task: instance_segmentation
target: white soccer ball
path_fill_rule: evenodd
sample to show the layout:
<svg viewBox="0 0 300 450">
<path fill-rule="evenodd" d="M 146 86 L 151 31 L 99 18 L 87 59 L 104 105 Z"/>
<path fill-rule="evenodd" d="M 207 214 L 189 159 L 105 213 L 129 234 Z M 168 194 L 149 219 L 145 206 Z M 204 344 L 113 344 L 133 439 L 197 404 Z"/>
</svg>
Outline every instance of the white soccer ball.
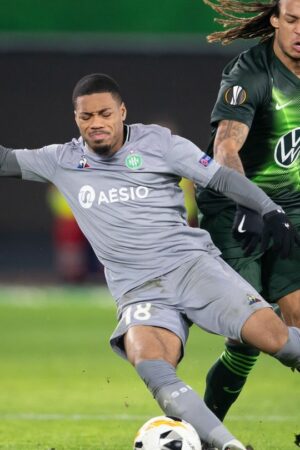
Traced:
<svg viewBox="0 0 300 450">
<path fill-rule="evenodd" d="M 134 441 L 134 450 L 201 450 L 202 448 L 199 437 L 192 425 L 183 420 L 165 416 L 159 416 L 151 419 L 144 424 L 139 430 Z"/>
</svg>

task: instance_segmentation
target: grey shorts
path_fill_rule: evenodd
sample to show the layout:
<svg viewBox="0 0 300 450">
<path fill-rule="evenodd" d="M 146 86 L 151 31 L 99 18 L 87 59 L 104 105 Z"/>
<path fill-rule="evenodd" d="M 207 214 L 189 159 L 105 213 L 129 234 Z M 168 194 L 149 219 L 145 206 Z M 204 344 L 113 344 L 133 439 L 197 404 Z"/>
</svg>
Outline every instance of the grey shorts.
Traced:
<svg viewBox="0 0 300 450">
<path fill-rule="evenodd" d="M 160 327 L 170 330 L 181 339 L 183 348 L 187 340 L 190 325 L 195 324 L 206 331 L 241 341 L 241 328 L 250 315 L 258 309 L 265 308 L 270 306 L 249 283 L 242 278 L 219 256 L 215 257 L 205 253 L 199 257 L 188 262 L 172 271 L 133 289 L 122 296 L 119 300 L 119 322 L 110 340 L 112 348 L 121 356 L 126 358 L 123 342 L 124 335 L 130 327 L 139 325 Z"/>
</svg>

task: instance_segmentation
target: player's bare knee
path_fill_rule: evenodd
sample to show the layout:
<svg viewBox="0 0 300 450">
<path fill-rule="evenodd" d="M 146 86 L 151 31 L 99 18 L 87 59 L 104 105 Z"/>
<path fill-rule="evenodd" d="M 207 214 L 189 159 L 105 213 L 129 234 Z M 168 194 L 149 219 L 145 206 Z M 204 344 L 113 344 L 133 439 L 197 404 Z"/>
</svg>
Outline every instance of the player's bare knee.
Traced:
<svg viewBox="0 0 300 450">
<path fill-rule="evenodd" d="M 252 344 L 260 350 L 271 355 L 275 354 L 276 353 L 282 349 L 285 345 L 288 339 L 288 330 L 286 327 L 282 333 L 282 331 L 278 331 L 278 335 L 276 331 L 272 331 L 266 332 L 264 338 L 260 340 L 259 344 Z"/>
<path fill-rule="evenodd" d="M 177 366 L 179 359 L 180 358 L 175 356 L 166 354 L 164 351 L 160 351 L 156 350 L 136 351 L 135 352 L 131 351 L 126 351 L 127 358 L 130 363 L 135 367 L 140 363 L 146 361 L 155 360 L 167 362 L 175 368 Z"/>
<path fill-rule="evenodd" d="M 286 343 L 288 339 L 288 328 L 271 309 L 267 308 L 257 311 L 251 315 L 242 327 L 242 338 L 244 342 L 253 346 L 266 353 L 273 354 L 279 351 Z"/>
<path fill-rule="evenodd" d="M 272 333 L 269 339 L 268 348 L 265 353 L 268 353 L 272 355 L 277 352 L 281 350 L 285 345 L 287 343 L 288 337 L 288 329 L 286 328 L 278 334 L 274 333 Z"/>
<path fill-rule="evenodd" d="M 157 327 L 145 326 L 137 326 L 135 327 L 131 327 L 124 336 L 124 345 L 126 354 L 129 362 L 135 366 L 143 361 L 150 360 L 163 360 L 174 366 L 175 368 L 181 355 L 181 342 L 179 338 L 171 332 Z"/>
</svg>

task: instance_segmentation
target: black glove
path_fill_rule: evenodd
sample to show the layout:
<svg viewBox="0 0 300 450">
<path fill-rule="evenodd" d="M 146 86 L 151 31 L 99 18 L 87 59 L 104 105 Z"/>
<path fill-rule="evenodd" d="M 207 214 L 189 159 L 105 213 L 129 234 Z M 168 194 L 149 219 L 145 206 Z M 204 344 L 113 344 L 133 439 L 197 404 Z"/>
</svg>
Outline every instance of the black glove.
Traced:
<svg viewBox="0 0 300 450">
<path fill-rule="evenodd" d="M 269 244 L 271 238 L 273 238 L 273 248 L 279 255 L 283 259 L 285 259 L 292 255 L 293 248 L 295 244 L 300 246 L 300 237 L 297 231 L 292 224 L 282 209 L 278 209 L 265 214 L 263 217 L 265 225 L 263 234 L 262 239 L 262 244 L 261 248 L 263 252 L 268 248 Z"/>
<path fill-rule="evenodd" d="M 262 216 L 257 212 L 243 206 L 238 205 L 234 219 L 232 230 L 233 237 L 240 242 L 241 246 L 244 251 L 244 256 L 250 256 L 253 252 L 257 246 L 262 237 L 263 230 L 264 224 Z"/>
</svg>

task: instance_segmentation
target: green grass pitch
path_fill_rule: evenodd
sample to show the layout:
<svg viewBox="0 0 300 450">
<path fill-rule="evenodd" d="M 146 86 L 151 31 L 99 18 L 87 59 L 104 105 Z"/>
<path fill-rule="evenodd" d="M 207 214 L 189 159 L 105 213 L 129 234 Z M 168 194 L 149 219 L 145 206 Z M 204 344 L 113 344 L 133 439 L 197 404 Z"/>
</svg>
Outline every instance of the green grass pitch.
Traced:
<svg viewBox="0 0 300 450">
<path fill-rule="evenodd" d="M 110 350 L 108 339 L 115 326 L 115 308 L 106 288 L 0 288 L 0 450 L 130 450 L 136 430 L 149 418 L 161 414 L 150 394 L 136 375 L 133 368 Z M 227 425 L 233 433 L 245 443 L 251 442 L 256 450 L 292 450 L 297 448 L 294 442 L 294 433 L 300 433 L 300 375 L 289 370 L 267 356 L 261 356 L 240 399 L 232 409 L 226 421 Z M 186 351 L 186 356 L 179 369 L 179 375 L 202 395 L 206 371 L 221 351 L 223 339 L 193 328 Z"/>
</svg>

